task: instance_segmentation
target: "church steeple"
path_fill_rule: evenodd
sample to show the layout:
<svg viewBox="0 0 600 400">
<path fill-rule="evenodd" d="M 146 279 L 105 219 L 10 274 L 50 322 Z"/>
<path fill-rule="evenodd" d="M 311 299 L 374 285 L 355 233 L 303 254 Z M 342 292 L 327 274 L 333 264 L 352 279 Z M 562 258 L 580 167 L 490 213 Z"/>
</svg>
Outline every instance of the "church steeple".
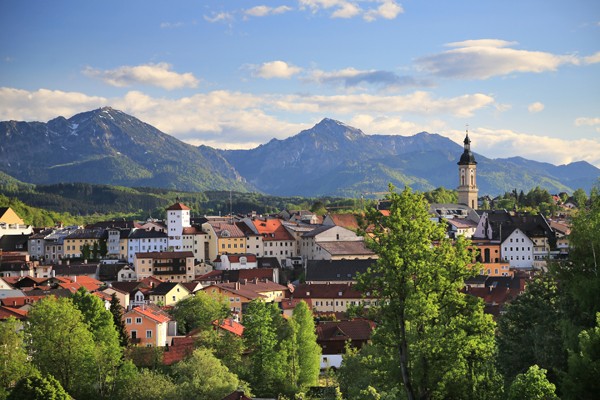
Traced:
<svg viewBox="0 0 600 400">
<path fill-rule="evenodd" d="M 474 209 L 477 209 L 477 199 L 478 189 L 476 183 L 476 167 L 477 163 L 474 156 L 470 148 L 471 141 L 468 134 L 468 129 L 464 141 L 464 150 L 458 163 L 459 169 L 458 203 L 466 205 Z"/>
</svg>

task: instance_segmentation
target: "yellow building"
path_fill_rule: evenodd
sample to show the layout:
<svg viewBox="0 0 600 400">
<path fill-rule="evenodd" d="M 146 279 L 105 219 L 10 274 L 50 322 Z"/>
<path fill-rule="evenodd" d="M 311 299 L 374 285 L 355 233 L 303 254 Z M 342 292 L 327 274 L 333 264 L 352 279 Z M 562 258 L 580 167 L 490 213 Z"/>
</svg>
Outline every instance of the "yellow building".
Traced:
<svg viewBox="0 0 600 400">
<path fill-rule="evenodd" d="M 103 229 L 78 229 L 65 237 L 63 245 L 64 251 L 64 258 L 83 258 L 83 250 L 85 245 L 89 245 L 90 253 L 94 248 L 94 243 L 99 250 L 101 246 L 100 241 L 105 240 L 104 236 L 105 232 Z"/>
<path fill-rule="evenodd" d="M 8 224 L 12 225 L 16 224 L 17 225 L 23 225 L 25 224 L 23 220 L 9 207 L 0 207 L 0 223 Z"/>
<path fill-rule="evenodd" d="M 134 257 L 134 266 L 138 281 L 154 275 L 162 279 L 174 282 L 189 282 L 193 280 L 195 276 L 194 254 L 190 251 L 185 251 L 181 252 L 154 252 L 136 253 Z"/>
<path fill-rule="evenodd" d="M 219 254 L 235 254 L 246 253 L 246 236 L 235 224 L 209 221 L 209 222 L 203 224 L 202 228 L 208 235 L 207 239 L 208 247 L 208 253 L 209 259 L 205 261 L 214 261 Z"/>
<path fill-rule="evenodd" d="M 175 282 L 163 282 L 156 287 L 148 293 L 149 298 L 151 303 L 158 305 L 165 306 L 173 306 L 178 302 L 190 296 L 190 291 L 185 287 L 179 283 Z"/>
</svg>

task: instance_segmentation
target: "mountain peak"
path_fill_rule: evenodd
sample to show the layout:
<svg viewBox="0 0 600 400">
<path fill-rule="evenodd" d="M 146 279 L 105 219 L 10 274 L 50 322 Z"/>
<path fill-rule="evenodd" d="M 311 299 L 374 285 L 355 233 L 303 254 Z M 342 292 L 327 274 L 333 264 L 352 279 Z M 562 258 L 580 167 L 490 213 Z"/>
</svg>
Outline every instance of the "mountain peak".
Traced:
<svg viewBox="0 0 600 400">
<path fill-rule="evenodd" d="M 342 136 L 346 139 L 351 140 L 355 140 L 361 137 L 366 136 L 361 130 L 350 126 L 342 122 L 332 119 L 328 118 L 324 118 L 312 128 L 304 132 L 309 132 L 312 134 L 316 134 L 320 136 L 326 136 L 340 137 Z"/>
</svg>

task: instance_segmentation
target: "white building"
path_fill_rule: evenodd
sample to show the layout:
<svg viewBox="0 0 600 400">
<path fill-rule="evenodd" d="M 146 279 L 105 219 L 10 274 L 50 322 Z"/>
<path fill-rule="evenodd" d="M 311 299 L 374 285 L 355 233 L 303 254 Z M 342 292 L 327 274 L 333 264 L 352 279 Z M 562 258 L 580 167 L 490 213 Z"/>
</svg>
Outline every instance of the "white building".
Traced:
<svg viewBox="0 0 600 400">
<path fill-rule="evenodd" d="M 171 251 L 183 251 L 183 229 L 191 226 L 190 221 L 190 208 L 180 202 L 177 202 L 166 209 L 167 213 L 168 246 Z"/>
<path fill-rule="evenodd" d="M 505 261 L 509 262 L 511 267 L 516 268 L 528 269 L 533 268 L 534 258 L 534 243 L 525 233 L 516 227 L 502 243 L 501 247 L 502 251 L 502 257 Z"/>
<path fill-rule="evenodd" d="M 133 263 L 136 253 L 157 252 L 166 251 L 168 246 L 166 233 L 159 231 L 149 231 L 141 229 L 135 229 L 130 234 L 128 238 L 128 262 Z"/>
</svg>

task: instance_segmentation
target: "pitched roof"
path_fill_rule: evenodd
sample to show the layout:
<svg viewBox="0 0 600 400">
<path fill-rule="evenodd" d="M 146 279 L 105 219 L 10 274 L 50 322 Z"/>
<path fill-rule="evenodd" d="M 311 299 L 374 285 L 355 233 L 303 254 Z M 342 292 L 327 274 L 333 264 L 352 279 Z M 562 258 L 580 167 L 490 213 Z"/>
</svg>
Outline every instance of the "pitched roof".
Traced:
<svg viewBox="0 0 600 400">
<path fill-rule="evenodd" d="M 361 240 L 359 241 L 338 241 L 318 242 L 319 246 L 333 256 L 351 256 L 358 255 L 363 256 L 367 255 L 370 256 L 374 256 L 375 252 L 366 247 L 365 242 Z"/>
<path fill-rule="evenodd" d="M 292 235 L 287 231 L 283 225 L 281 220 L 273 218 L 269 219 L 257 219 L 253 221 L 253 223 L 258 233 L 263 236 L 263 241 L 293 241 L 294 239 Z"/>
<path fill-rule="evenodd" d="M 132 313 L 136 313 L 144 316 L 158 323 L 166 323 L 172 319 L 163 311 L 160 308 L 149 305 L 145 305 L 143 306 L 137 306 L 130 310 L 125 315 Z"/>
<path fill-rule="evenodd" d="M 355 231 L 359 228 L 357 220 L 355 214 L 346 213 L 344 214 L 329 214 L 327 217 L 332 220 L 333 224 L 337 226 L 341 226 L 348 229 Z"/>
<path fill-rule="evenodd" d="M 56 276 L 61 276 L 84 275 L 95 275 L 99 265 L 99 263 L 89 263 L 83 264 L 58 265 L 53 266 L 53 270 Z"/>
<path fill-rule="evenodd" d="M 111 287 L 117 290 L 131 294 L 132 292 L 136 291 L 141 288 L 148 289 L 150 289 L 150 286 L 142 282 L 112 282 Z"/>
<path fill-rule="evenodd" d="M 72 232 L 66 236 L 66 239 L 101 239 L 105 233 L 105 230 L 102 228 L 95 228 L 93 229 L 78 229 Z"/>
<path fill-rule="evenodd" d="M 0 306 L 0 320 L 5 320 L 11 317 L 11 316 L 19 320 L 25 320 L 27 315 L 27 311 L 25 310 L 3 306 Z"/>
<path fill-rule="evenodd" d="M 355 320 L 337 321 L 320 321 L 316 327 L 317 341 L 339 341 L 344 342 L 348 340 L 359 341 L 365 341 L 370 339 L 372 331 L 375 327 L 375 323 L 365 319 L 353 319 Z"/>
<path fill-rule="evenodd" d="M 154 230 L 136 229 L 130 232 L 128 239 L 134 239 L 159 238 L 159 239 L 168 237 L 166 233 L 162 231 Z"/>
<path fill-rule="evenodd" d="M 234 334 L 240 337 L 243 335 L 244 330 L 244 326 L 232 318 L 228 318 L 220 321 L 216 320 L 211 323 L 216 327 L 224 330 Z"/>
<path fill-rule="evenodd" d="M 193 353 L 195 346 L 195 339 L 191 337 L 173 337 L 172 341 L 170 346 L 165 347 L 162 357 L 162 363 L 165 365 L 171 365 L 177 362 L 181 361 Z"/>
<path fill-rule="evenodd" d="M 187 290 L 189 294 L 189 290 L 183 286 L 176 282 L 163 282 L 157 286 L 152 290 L 149 293 L 149 295 L 166 295 L 171 291 L 177 286 L 181 286 L 186 290 Z"/>
<path fill-rule="evenodd" d="M 184 204 L 180 202 L 178 202 L 166 208 L 167 211 L 172 210 L 189 210 L 191 209 Z"/>
<path fill-rule="evenodd" d="M 231 237 L 239 237 L 237 238 L 245 237 L 244 233 L 241 230 L 237 225 L 233 224 L 219 222 L 215 222 L 209 221 L 208 223 L 213 229 L 218 237 L 222 237 L 226 238 Z"/>
<path fill-rule="evenodd" d="M 334 228 L 334 226 L 330 226 L 321 226 L 311 230 L 302 234 L 302 237 L 313 237 L 330 229 Z"/>
</svg>

